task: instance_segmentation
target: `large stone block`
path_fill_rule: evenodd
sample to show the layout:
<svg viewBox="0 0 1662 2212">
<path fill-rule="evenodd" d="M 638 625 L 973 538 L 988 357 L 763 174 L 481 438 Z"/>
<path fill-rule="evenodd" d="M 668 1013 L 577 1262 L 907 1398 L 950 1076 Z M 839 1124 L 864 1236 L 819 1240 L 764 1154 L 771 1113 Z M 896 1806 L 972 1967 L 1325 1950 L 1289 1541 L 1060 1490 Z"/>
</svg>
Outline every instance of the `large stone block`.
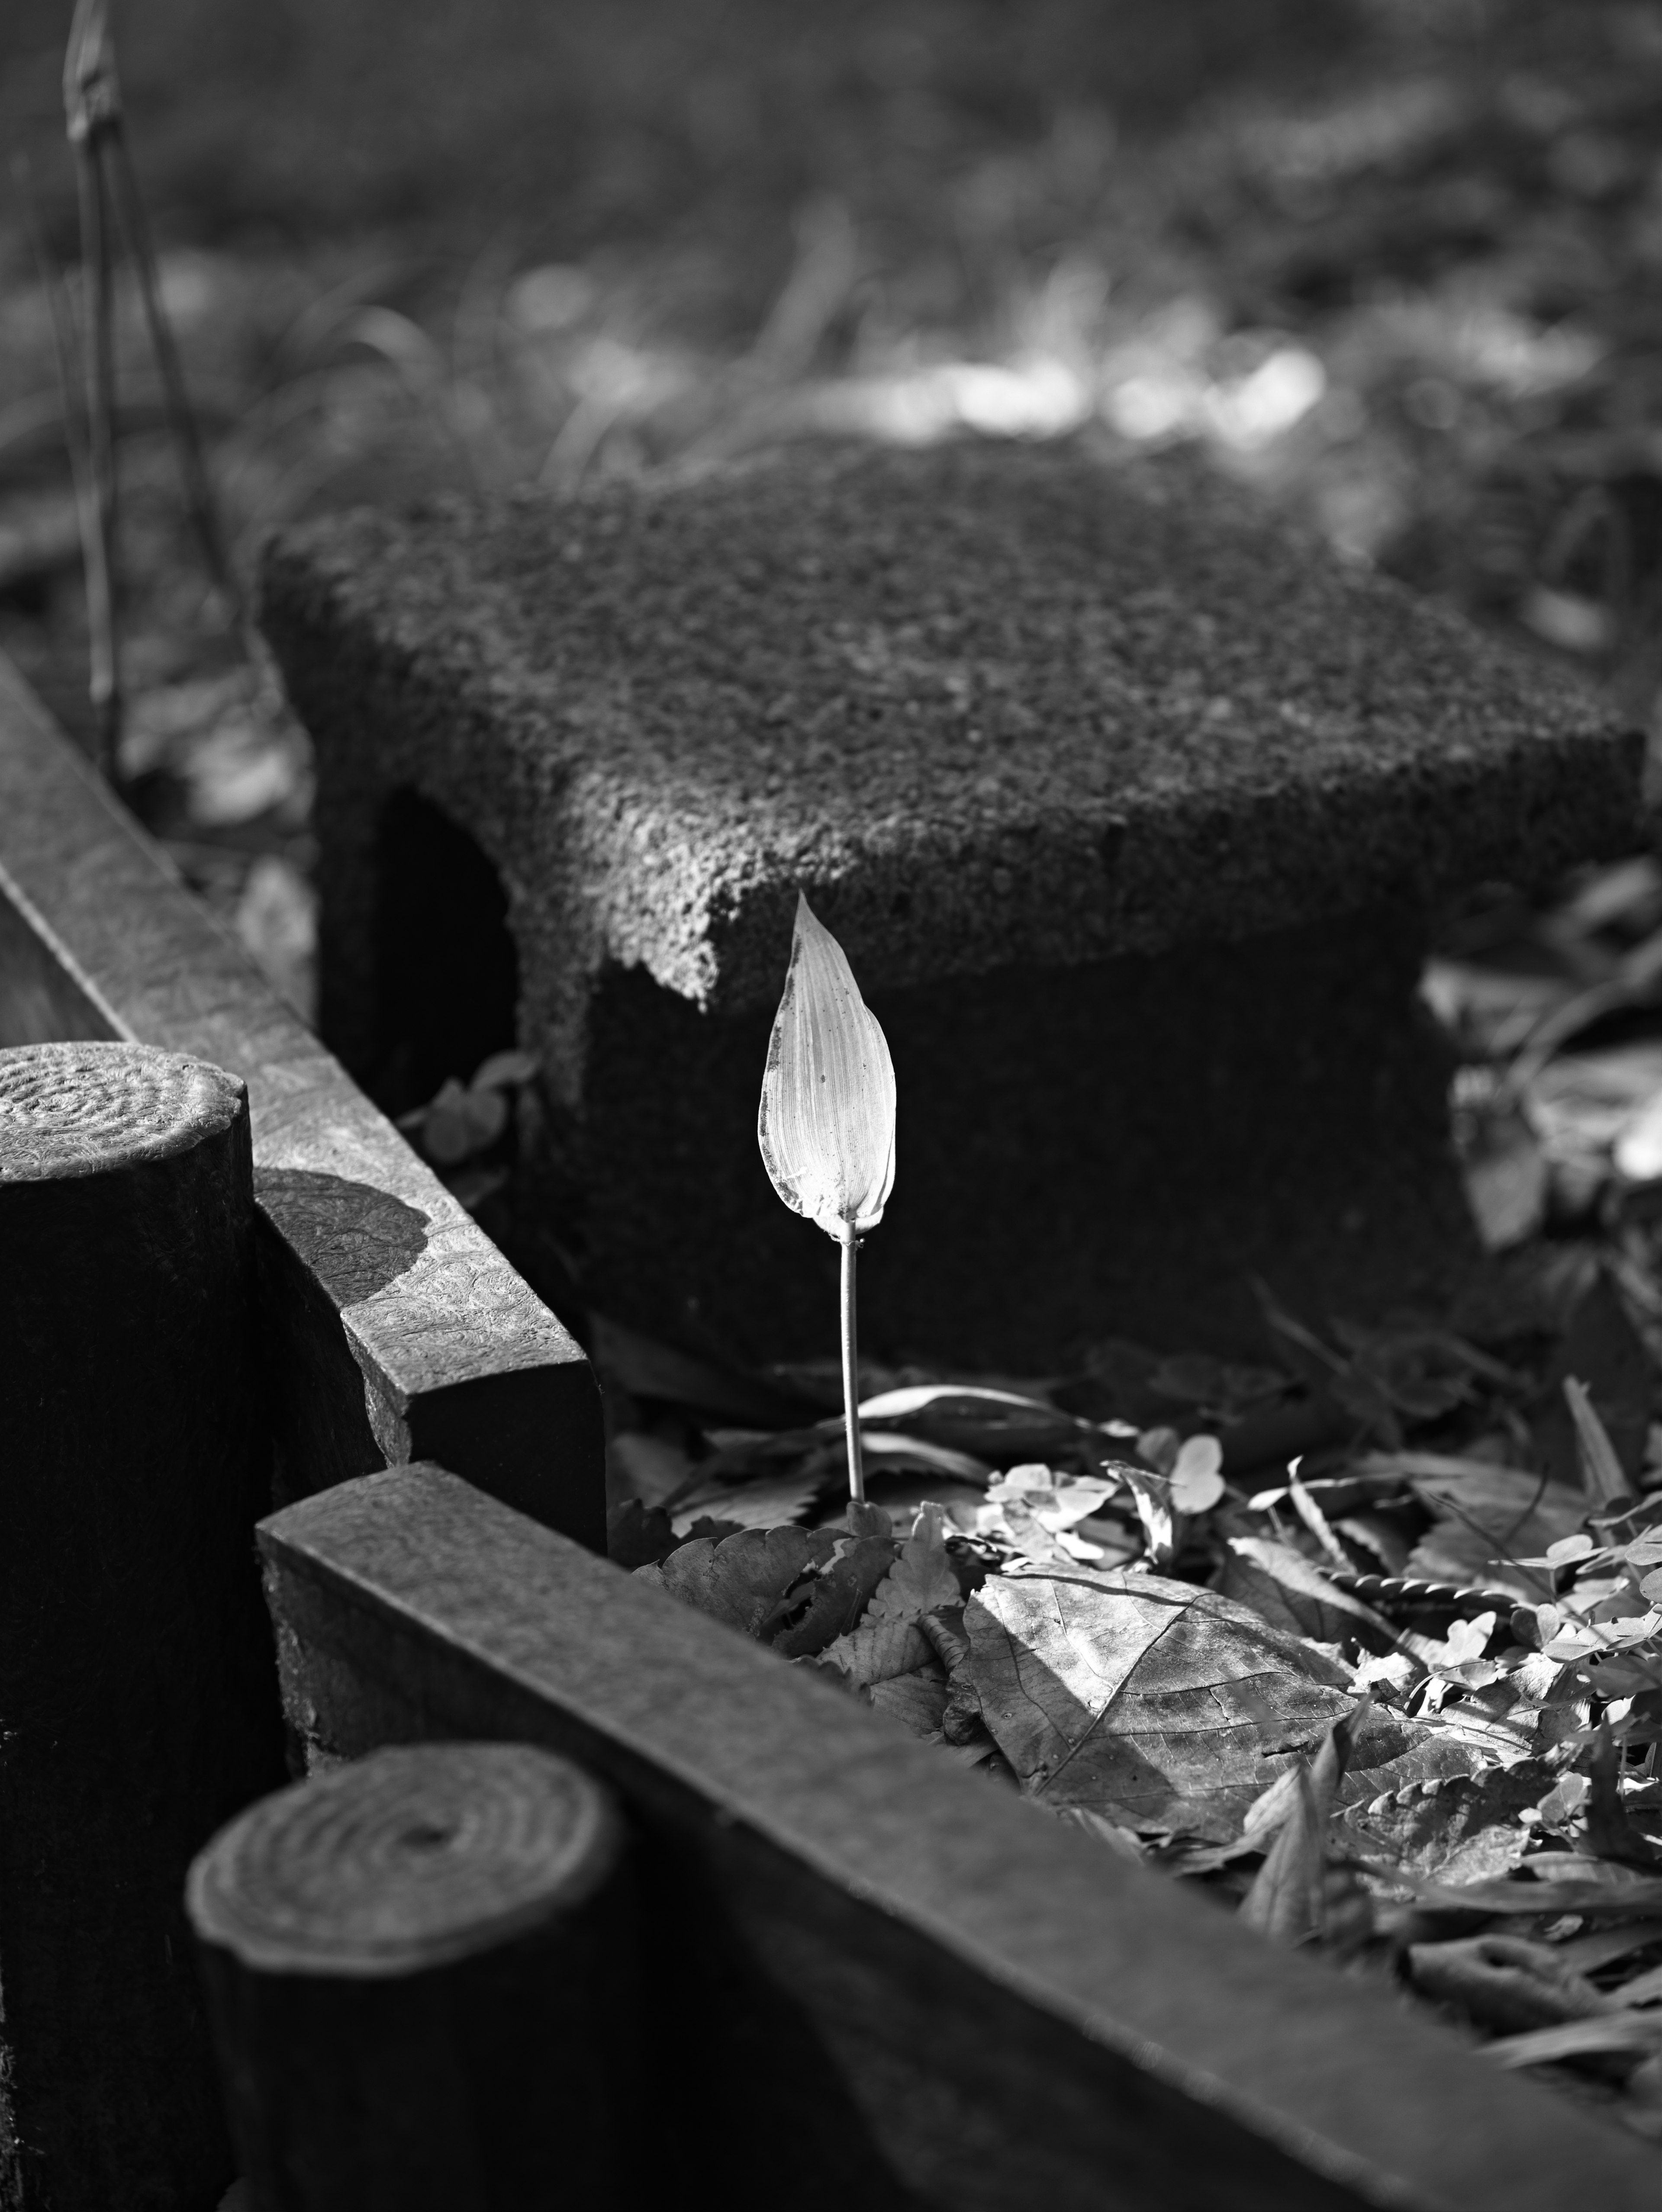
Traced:
<svg viewBox="0 0 1662 2212">
<path fill-rule="evenodd" d="M 1226 1349 L 1253 1334 L 1252 1273 L 1314 1314 L 1372 1310 L 1446 1285 L 1473 1249 L 1447 1146 L 1445 1058 L 1415 996 L 1430 901 L 1476 880 L 1525 880 L 1632 841 L 1641 750 L 1578 684 L 1277 525 L 1188 460 L 1108 465 L 1081 451 L 959 447 L 925 453 L 822 451 L 548 501 L 348 515 L 290 532 L 268 556 L 263 621 L 319 751 L 326 1036 L 395 1108 L 517 1031 L 543 1057 L 545 1122 L 521 1176 L 521 1226 L 559 1244 L 596 1304 L 662 1333 L 758 1358 L 827 1350 L 833 1338 L 835 1249 L 779 1206 L 756 1153 L 754 1110 L 800 884 L 843 942 L 892 1042 L 901 1101 L 896 1192 L 862 1267 L 862 1324 L 873 1350 L 1041 1365 L 1105 1333 Z"/>
</svg>

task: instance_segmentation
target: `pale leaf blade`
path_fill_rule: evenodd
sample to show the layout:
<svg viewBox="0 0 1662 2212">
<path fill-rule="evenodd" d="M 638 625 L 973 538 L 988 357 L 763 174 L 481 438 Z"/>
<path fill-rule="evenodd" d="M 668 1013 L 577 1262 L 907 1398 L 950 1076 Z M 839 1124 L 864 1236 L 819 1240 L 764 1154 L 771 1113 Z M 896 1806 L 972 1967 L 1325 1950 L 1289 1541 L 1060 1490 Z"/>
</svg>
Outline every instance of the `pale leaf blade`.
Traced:
<svg viewBox="0 0 1662 2212">
<path fill-rule="evenodd" d="M 758 1121 L 758 1143 L 767 1170 L 782 1200 L 837 1237 L 877 1225 L 892 1190 L 894 1175 L 897 1091 L 892 1058 L 880 1025 L 866 1006 L 842 949 L 800 893 L 790 965 L 770 1040 Z"/>
</svg>

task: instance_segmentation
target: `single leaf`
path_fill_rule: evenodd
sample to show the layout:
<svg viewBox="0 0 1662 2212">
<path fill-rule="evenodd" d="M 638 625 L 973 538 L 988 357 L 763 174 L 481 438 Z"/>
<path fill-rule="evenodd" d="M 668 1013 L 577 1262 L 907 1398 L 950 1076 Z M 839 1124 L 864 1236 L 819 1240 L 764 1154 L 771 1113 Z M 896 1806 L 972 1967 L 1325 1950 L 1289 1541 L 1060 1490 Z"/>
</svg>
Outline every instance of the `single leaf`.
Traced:
<svg viewBox="0 0 1662 2212">
<path fill-rule="evenodd" d="M 1481 1238 L 1488 1252 L 1498 1252 L 1519 1243 L 1534 1232 L 1543 1218 L 1550 1186 L 1550 1169 L 1536 1133 L 1519 1114 L 1488 1116 L 1477 1140 L 1463 1162 L 1464 1192 Z"/>
<path fill-rule="evenodd" d="M 1651 1416 L 1653 1365 L 1649 1352 L 1629 1313 L 1624 1297 L 1606 1267 L 1599 1267 L 1576 1305 L 1543 1379 L 1543 1394 L 1531 1420 L 1531 1462 L 1568 1486 L 1581 1483 L 1581 1447 L 1562 1384 L 1572 1376 L 1583 1385 L 1631 1491 L 1643 1464 Z"/>
<path fill-rule="evenodd" d="M 607 1553 L 613 1562 L 630 1571 L 658 1562 L 678 1547 L 679 1540 L 664 1509 L 647 1506 L 636 1497 L 610 1505 L 607 1514 Z"/>
<path fill-rule="evenodd" d="M 1544 1553 L 1548 1545 L 1580 1531 L 1589 1504 L 1585 1494 L 1515 1470 L 1467 1462 L 1447 1474 L 1425 1465 L 1429 1455 L 1403 1455 L 1404 1461 L 1419 1460 L 1423 1469 L 1410 1475 L 1415 1492 L 1436 1517 L 1434 1528 L 1418 1543 L 1408 1563 L 1409 1577 L 1459 1583 L 1483 1582 L 1537 1602 L 1549 1595 L 1550 1576 L 1518 1565 L 1522 1559 Z"/>
<path fill-rule="evenodd" d="M 787 1527 L 765 1530 L 745 1529 L 715 1542 L 702 1538 L 682 1545 L 661 1565 L 638 1570 L 642 1577 L 654 1577 L 668 1593 L 750 1636 L 769 1641 L 767 1629 L 778 1615 L 782 1600 L 813 1568 L 831 1559 L 836 1540 L 827 1533 Z"/>
<path fill-rule="evenodd" d="M 873 1591 L 867 1618 L 917 1620 L 922 1614 L 960 1603 L 961 1590 L 947 1555 L 945 1540 L 945 1515 L 938 1506 L 925 1504 L 918 1514 L 911 1533 L 886 1575 Z"/>
<path fill-rule="evenodd" d="M 1105 1573 L 1096 1576 L 995 1576 L 969 1601 L 965 1615 L 971 1656 L 953 1674 L 975 1690 L 983 1720 L 1029 1794 L 1052 1806 L 1081 1805 L 1122 1825 L 1231 1841 L 1249 1807 L 1291 1758 L 1351 1710 L 1345 1671 L 1297 1640 L 1270 1630 L 1246 1608 L 1197 1587 L 1144 1574 Z"/>
<path fill-rule="evenodd" d="M 1288 1492 L 1292 1504 L 1301 1521 L 1327 1556 L 1330 1563 L 1343 1573 L 1350 1570 L 1350 1560 L 1331 1527 L 1321 1504 L 1300 1479 L 1296 1459 L 1288 1467 Z"/>
<path fill-rule="evenodd" d="M 820 1476 L 799 1473 L 710 1490 L 701 1490 L 685 1499 L 673 1516 L 677 1531 L 688 1529 L 701 1515 L 730 1521 L 745 1528 L 768 1528 L 793 1522 L 804 1512 L 822 1487 Z"/>
<path fill-rule="evenodd" d="M 630 1430 L 614 1433 L 607 1443 L 607 1489 L 614 1501 L 632 1496 L 648 1505 L 663 1504 L 685 1488 L 696 1469 L 686 1450 L 667 1439 L 644 1431 Z"/>
<path fill-rule="evenodd" d="M 1650 1948 L 1662 1939 L 1662 1920 L 1639 1921 L 1625 1926 L 1596 1930 L 1587 1935 L 1570 1937 L 1555 1945 L 1555 1952 L 1577 1971 L 1589 1975 L 1641 1949 Z M 1629 1985 L 1624 1984 L 1616 1994 L 1625 2002 L 1624 1991 Z"/>
<path fill-rule="evenodd" d="M 913 1733 L 928 1741 L 943 1741 L 941 1724 L 949 1692 L 945 1670 L 931 1658 L 931 1662 L 907 1673 L 872 1684 L 868 1694 L 873 1707 L 899 1721 Z"/>
<path fill-rule="evenodd" d="M 898 1548 L 891 1538 L 878 1536 L 849 1537 L 819 1529 L 813 1534 L 825 1547 L 819 1573 L 807 1589 L 807 1609 L 774 1638 L 774 1648 L 789 1658 L 819 1656 L 854 1626 L 864 1611 L 872 1592 L 893 1565 Z"/>
<path fill-rule="evenodd" d="M 1545 1880 L 1478 1880 L 1456 1884 L 1425 1880 L 1385 1863 L 1364 1859 L 1357 1861 L 1369 1874 L 1387 1883 L 1407 1889 L 1422 1910 L 1466 1913 L 1476 1911 L 1498 1915 L 1555 1916 L 1570 1912 L 1585 1917 L 1594 1915 L 1648 1916 L 1662 1912 L 1662 1880 L 1635 1879 L 1618 1887 L 1582 1878 Z M 1525 1869 L 1541 1862 L 1525 1861 Z"/>
<path fill-rule="evenodd" d="M 1338 1787 L 1339 1803 L 1374 1802 L 1383 1795 L 1399 1796 L 1409 1791 L 1434 1794 L 1447 1784 L 1478 1774 L 1495 1760 L 1443 1729 L 1372 1703 L 1356 1719 L 1346 1769 Z"/>
<path fill-rule="evenodd" d="M 454 1079 L 449 1079 L 426 1109 L 421 1130 L 421 1142 L 431 1158 L 441 1165 L 454 1165 L 494 1142 L 506 1126 L 508 1107 L 498 1091 L 466 1091 Z"/>
<path fill-rule="evenodd" d="M 1650 2006 L 1662 2000 L 1662 1966 L 1653 1966 L 1648 1971 L 1640 1973 L 1610 1993 L 1612 2004 L 1620 2007 Z"/>
<path fill-rule="evenodd" d="M 915 1418 L 927 1413 L 990 1419 L 1041 1418 L 1050 1420 L 1067 1419 L 1069 1425 L 1080 1425 L 1070 1417 L 1062 1416 L 1044 1401 L 991 1386 L 952 1382 L 934 1382 L 898 1386 L 862 1400 L 858 1409 L 861 1420 L 895 1420 Z"/>
<path fill-rule="evenodd" d="M 1406 1783 L 1348 1805 L 1342 1815 L 1344 1827 L 1376 1846 L 1405 1871 L 1449 1884 L 1498 1879 L 1519 1863 L 1532 1844 L 1531 1831 L 1519 1824 L 1519 1814 L 1535 1803 L 1551 1780 L 1550 1770 L 1537 1761 L 1507 1767 L 1495 1766 L 1476 1776 L 1450 1778 L 1431 1794 Z M 1371 1776 L 1355 1778 L 1360 1784 L 1385 1778 L 1377 1768 Z"/>
<path fill-rule="evenodd" d="M 1599 1728 L 1586 1768 L 1591 1785 L 1586 1810 L 1586 1841 L 1588 1848 L 1601 1858 L 1651 1872 L 1662 1871 L 1662 1851 L 1633 1821 L 1622 1798 L 1620 1785 L 1622 1755 L 1613 1730 L 1606 1724 Z"/>
<path fill-rule="evenodd" d="M 985 1504 L 950 1507 L 954 1525 L 1004 1553 L 1013 1553 L 1039 1565 L 1067 1569 L 1102 1559 L 1105 1547 L 1081 1525 L 1090 1522 L 1115 1486 L 1108 1480 L 1058 1475 L 1047 1467 L 1035 1464 L 1014 1467 L 989 1486 Z M 1123 1553 L 1116 1532 L 1110 1537 L 1117 1553 Z"/>
<path fill-rule="evenodd" d="M 1343 1761 L 1338 1729 L 1330 1729 L 1313 1760 L 1301 1754 L 1294 1766 L 1291 1799 L 1262 1865 L 1238 1909 L 1238 1917 L 1249 1927 L 1276 1942 L 1294 1945 L 1320 1934 L 1323 1929 L 1329 1819 Z"/>
<path fill-rule="evenodd" d="M 1014 1467 L 989 1486 L 988 1502 L 1008 1505 L 1018 1501 L 1049 1529 L 1058 1533 L 1095 1514 L 1116 1487 L 1108 1479 L 1058 1474 L 1043 1465 Z"/>
<path fill-rule="evenodd" d="M 1078 1828 L 1126 1862 L 1141 1865 L 1144 1858 L 1144 1850 L 1135 1832 L 1082 1807 L 1062 1808 L 1056 1816 L 1066 1825 Z"/>
<path fill-rule="evenodd" d="M 1592 1538 L 1584 1532 L 1559 1540 L 1549 1547 L 1544 1558 L 1546 1562 L 1554 1565 L 1565 1565 L 1589 1557 L 1595 1549 Z"/>
<path fill-rule="evenodd" d="M 1184 1518 L 1174 1503 L 1172 1483 L 1166 1476 L 1135 1466 L 1129 1462 L 1115 1461 L 1104 1462 L 1130 1492 L 1142 1530 L 1148 1562 L 1157 1570 L 1169 1568 L 1174 1559 L 1184 1527 Z"/>
<path fill-rule="evenodd" d="M 539 1072 L 539 1063 L 535 1054 L 515 1049 L 497 1052 L 488 1056 L 475 1071 L 470 1087 L 476 1092 L 525 1084 L 533 1079 Z"/>
<path fill-rule="evenodd" d="M 1495 2041 L 1481 2047 L 1482 2057 L 1507 2069 L 1557 2062 L 1568 2057 L 1635 2051 L 1653 2051 L 1662 2048 L 1662 2012 L 1623 2010 L 1597 2018 L 1567 2022 Z"/>
<path fill-rule="evenodd" d="M 1382 1655 L 1395 1649 L 1397 1639 L 1390 1626 L 1374 1612 L 1331 1582 L 1312 1561 L 1289 1546 L 1258 1538 L 1230 1538 L 1219 1586 L 1223 1595 L 1254 1609 L 1273 1627 L 1324 1643 L 1338 1643 L 1354 1636 L 1367 1650 Z"/>
<path fill-rule="evenodd" d="M 1171 1473 L 1172 1502 L 1178 1512 L 1190 1518 L 1210 1510 L 1224 1496 L 1225 1486 L 1221 1473 L 1222 1447 L 1215 1435 L 1196 1434 L 1183 1442 Z"/>
<path fill-rule="evenodd" d="M 863 1431 L 869 1437 L 874 1428 L 894 1427 L 952 1449 L 962 1450 L 1004 1465 L 1054 1456 L 1100 1437 L 1093 1424 L 1037 1399 L 993 1387 L 961 1384 L 923 1384 L 897 1388 L 866 1400 L 859 1408 Z"/>
<path fill-rule="evenodd" d="M 868 1433 L 861 1423 L 862 1449 L 868 1462 L 885 1472 L 914 1469 L 975 1485 L 984 1489 L 992 1479 L 992 1470 L 984 1458 L 918 1437 L 901 1436 L 880 1431 Z M 842 1426 L 836 1424 L 839 1451 L 841 1447 Z"/>
<path fill-rule="evenodd" d="M 867 1619 L 824 1648 L 820 1663 L 837 1668 L 857 1687 L 867 1688 L 926 1667 L 935 1655 L 916 1620 L 892 1617 L 875 1620 Z"/>
<path fill-rule="evenodd" d="M 1412 1980 L 1428 1997 L 1458 2008 L 1483 2026 L 1503 2033 L 1515 2033 L 1604 2014 L 1610 2008 L 1592 1984 L 1546 1946 L 1499 1934 L 1488 1934 L 1465 1939 L 1409 1946 L 1407 1955 Z"/>
<path fill-rule="evenodd" d="M 1645 1528 L 1611 1554 L 1613 1558 L 1623 1563 L 1631 1570 L 1662 1565 L 1662 1527 L 1653 1526 Z"/>
<path fill-rule="evenodd" d="M 944 1542 L 944 1515 L 938 1506 L 926 1504 L 918 1515 L 914 1530 L 873 1591 L 858 1625 L 824 1648 L 823 1660 L 841 1668 L 855 1683 L 865 1687 L 918 1669 L 934 1657 L 933 1648 L 919 1623 L 923 1614 L 959 1605 L 961 1595 L 958 1580 L 948 1560 Z"/>
<path fill-rule="evenodd" d="M 892 1062 L 881 1026 L 866 1006 L 842 948 L 799 893 L 789 967 L 770 1042 L 758 1119 L 758 1144 L 767 1172 L 782 1201 L 841 1242 L 851 1232 L 862 1234 L 880 1224 L 894 1178 L 897 1095 Z"/>
<path fill-rule="evenodd" d="M 1608 1507 L 1628 1498 L 1630 1486 L 1610 1436 L 1595 1407 L 1586 1385 L 1577 1376 L 1565 1376 L 1562 1388 L 1575 1427 L 1579 1468 L 1583 1487 L 1596 1507 Z"/>
</svg>

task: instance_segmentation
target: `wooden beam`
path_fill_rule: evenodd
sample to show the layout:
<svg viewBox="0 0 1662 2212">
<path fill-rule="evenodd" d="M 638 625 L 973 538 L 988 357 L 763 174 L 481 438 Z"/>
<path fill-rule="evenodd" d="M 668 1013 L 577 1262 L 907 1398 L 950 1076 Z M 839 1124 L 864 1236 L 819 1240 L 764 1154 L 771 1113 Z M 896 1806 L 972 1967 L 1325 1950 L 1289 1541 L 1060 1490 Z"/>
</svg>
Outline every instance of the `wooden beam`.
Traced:
<svg viewBox="0 0 1662 2212">
<path fill-rule="evenodd" d="M 257 1198 L 269 1233 L 261 1243 L 281 1500 L 429 1451 L 519 1510 L 598 1548 L 604 1541 L 603 1442 L 598 1386 L 581 1350 L 469 1216 L 220 928 L 0 655 L 0 1045 L 62 1038 L 125 1037 L 204 1058 L 244 1078 L 251 1097 Z"/>
<path fill-rule="evenodd" d="M 969 2212 L 1307 2212 L 1360 2205 L 1549 2212 L 1580 2201 L 1624 2212 L 1655 2205 L 1655 2156 L 1533 2085 L 1496 2075 L 1453 2036 L 1408 2015 L 1397 1996 L 1266 1944 L 1190 1891 L 1121 1860 L 921 1743 L 829 1684 L 511 1514 L 439 1468 L 413 1466 L 355 1482 L 275 1516 L 260 1531 L 289 1717 L 320 1759 L 357 1756 L 381 1743 L 455 1736 L 534 1741 L 575 1759 L 615 1790 L 642 1837 L 648 2018 L 675 2057 L 649 2083 L 659 2124 L 721 2156 L 723 2200 L 737 2209 L 777 2203 L 782 2174 L 800 2207 L 936 2206 Z"/>
</svg>

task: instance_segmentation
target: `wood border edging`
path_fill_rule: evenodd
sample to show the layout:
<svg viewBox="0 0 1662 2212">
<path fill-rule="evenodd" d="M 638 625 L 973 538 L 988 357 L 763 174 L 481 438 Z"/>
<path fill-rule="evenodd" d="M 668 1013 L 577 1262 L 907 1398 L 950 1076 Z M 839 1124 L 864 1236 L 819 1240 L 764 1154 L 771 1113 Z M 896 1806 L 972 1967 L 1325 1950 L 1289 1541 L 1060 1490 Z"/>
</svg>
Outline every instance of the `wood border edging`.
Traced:
<svg viewBox="0 0 1662 2212">
<path fill-rule="evenodd" d="M 122 1037 L 204 1058 L 244 1078 L 251 1097 L 256 1187 L 264 1224 L 265 1317 L 274 1386 L 280 1501 L 411 1456 L 438 1453 L 482 1488 L 583 1542 L 604 1544 L 603 1437 L 598 1385 L 580 1346 L 177 877 L 165 854 L 125 812 L 4 657 L 0 654 L 0 1043 Z"/>
<path fill-rule="evenodd" d="M 658 1860 L 648 1953 L 658 1963 L 658 2008 L 688 2007 L 715 2069 L 747 2051 L 746 2105 L 794 2118 L 797 2168 L 847 2155 L 878 2161 L 837 2185 L 874 2189 L 873 2171 L 889 2175 L 898 2205 L 1090 2212 L 1294 2212 L 1364 2205 L 1501 2212 L 1562 2212 L 1596 2197 L 1604 2212 L 1640 2212 L 1655 2203 L 1655 2152 L 1585 2118 L 1545 2089 L 1505 2076 L 1379 1990 L 1266 1944 L 1202 1899 L 1050 1821 L 815 1677 L 485 1499 L 441 1468 L 414 1465 L 347 1485 L 273 1516 L 259 1532 L 291 1722 L 325 1759 L 426 1737 L 522 1739 L 574 1757 L 617 1790 Z"/>
</svg>

